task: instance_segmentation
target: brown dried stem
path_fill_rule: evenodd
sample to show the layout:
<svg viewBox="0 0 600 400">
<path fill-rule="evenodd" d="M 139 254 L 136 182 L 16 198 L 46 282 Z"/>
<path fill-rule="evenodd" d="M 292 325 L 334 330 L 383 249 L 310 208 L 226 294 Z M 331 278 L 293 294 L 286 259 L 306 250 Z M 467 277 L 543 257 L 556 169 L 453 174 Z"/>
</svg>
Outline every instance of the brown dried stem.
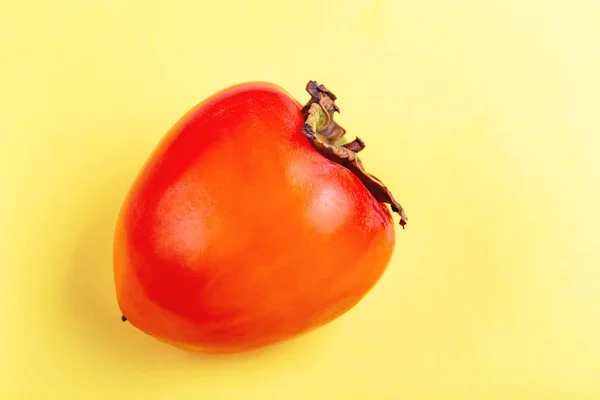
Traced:
<svg viewBox="0 0 600 400">
<path fill-rule="evenodd" d="M 390 204 L 392 210 L 400 215 L 400 225 L 404 228 L 407 222 L 407 218 L 403 207 L 397 202 L 388 188 L 378 179 L 366 172 L 357 154 L 366 147 L 361 139 L 357 138 L 351 142 L 347 142 L 344 136 L 347 131 L 333 120 L 334 113 L 340 111 L 335 102 L 337 97 L 324 86 L 311 81 L 307 85 L 306 90 L 312 97 L 302 110 L 305 120 L 305 124 L 302 130 L 303 134 L 309 139 L 314 148 L 327 158 L 347 168 L 357 176 L 378 202 Z"/>
</svg>

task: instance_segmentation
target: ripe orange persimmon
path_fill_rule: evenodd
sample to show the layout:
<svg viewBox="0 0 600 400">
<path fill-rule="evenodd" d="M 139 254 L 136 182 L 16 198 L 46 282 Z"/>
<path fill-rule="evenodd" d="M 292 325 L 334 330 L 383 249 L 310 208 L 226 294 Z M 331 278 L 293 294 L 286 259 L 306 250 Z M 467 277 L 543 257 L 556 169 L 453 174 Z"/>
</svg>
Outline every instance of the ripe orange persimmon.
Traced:
<svg viewBox="0 0 600 400">
<path fill-rule="evenodd" d="M 306 88 L 312 98 L 304 107 L 278 86 L 261 82 L 239 84 L 220 91 L 199 104 L 178 121 L 154 150 L 134 182 L 123 204 L 116 226 L 114 241 L 114 275 L 118 304 L 125 319 L 142 331 L 160 340 L 185 349 L 214 353 L 233 353 L 257 348 L 288 339 L 328 323 L 356 305 L 382 276 L 394 250 L 395 230 L 386 203 L 401 214 L 402 227 L 406 220 L 402 209 L 382 183 L 366 173 L 355 154 L 365 146 L 359 138 L 349 143 L 343 141 L 344 130 L 332 118 L 337 109 L 334 95 L 323 86 L 311 81 Z"/>
</svg>

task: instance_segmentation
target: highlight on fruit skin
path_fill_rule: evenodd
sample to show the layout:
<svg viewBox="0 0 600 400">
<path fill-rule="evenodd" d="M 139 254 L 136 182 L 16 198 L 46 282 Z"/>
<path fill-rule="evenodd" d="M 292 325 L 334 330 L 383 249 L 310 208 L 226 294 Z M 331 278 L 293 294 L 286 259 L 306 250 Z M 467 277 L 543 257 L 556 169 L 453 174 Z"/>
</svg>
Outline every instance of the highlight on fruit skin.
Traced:
<svg viewBox="0 0 600 400">
<path fill-rule="evenodd" d="M 115 226 L 113 258 L 114 283 L 122 321 L 163 342 L 187 350 L 218 354 L 243 352 L 267 346 L 305 334 L 336 319 L 350 310 L 366 296 L 382 276 L 394 252 L 396 236 L 391 210 L 398 214 L 403 229 L 407 221 L 405 212 L 386 186 L 366 170 L 357 154 L 366 148 L 360 137 L 348 142 L 345 130 L 333 118 L 340 111 L 334 93 L 311 80 L 306 87 L 310 99 L 303 106 L 279 86 L 265 82 L 247 82 L 228 87 L 202 101 L 177 121 L 155 148 L 134 180 L 124 200 Z"/>
</svg>

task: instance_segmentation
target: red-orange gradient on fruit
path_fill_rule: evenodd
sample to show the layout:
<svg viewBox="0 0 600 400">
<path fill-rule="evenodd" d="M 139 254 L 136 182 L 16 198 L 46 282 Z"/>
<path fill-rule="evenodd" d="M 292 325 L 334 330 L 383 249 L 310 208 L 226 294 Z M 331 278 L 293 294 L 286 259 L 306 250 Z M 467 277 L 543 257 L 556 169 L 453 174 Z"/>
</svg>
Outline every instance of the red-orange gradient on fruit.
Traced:
<svg viewBox="0 0 600 400">
<path fill-rule="evenodd" d="M 114 274 L 119 307 L 130 323 L 144 332 L 161 340 L 186 349 L 220 353 L 239 352 L 268 345 L 314 329 L 336 318 L 354 306 L 378 281 L 391 258 L 395 237 L 392 218 L 386 206 L 376 201 L 359 180 L 349 170 L 325 158 L 315 150 L 301 132 L 304 121 L 299 103 L 277 86 L 266 83 L 245 83 L 228 88 L 207 99 L 185 115 L 169 132 L 150 156 L 128 193 L 117 222 L 114 243 Z"/>
</svg>

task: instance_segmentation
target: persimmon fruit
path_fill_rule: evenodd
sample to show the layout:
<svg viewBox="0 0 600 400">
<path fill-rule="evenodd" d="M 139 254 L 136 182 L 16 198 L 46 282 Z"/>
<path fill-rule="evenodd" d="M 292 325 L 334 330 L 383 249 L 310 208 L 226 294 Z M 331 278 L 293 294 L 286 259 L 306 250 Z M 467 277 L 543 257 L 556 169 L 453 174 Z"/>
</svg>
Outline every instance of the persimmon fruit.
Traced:
<svg viewBox="0 0 600 400">
<path fill-rule="evenodd" d="M 150 155 L 127 193 L 117 220 L 114 237 L 114 280 L 118 305 L 125 320 L 143 332 L 169 344 L 188 350 L 210 353 L 235 353 L 263 347 L 304 334 L 328 323 L 350 310 L 372 289 L 385 271 L 394 250 L 396 237 L 391 210 L 399 214 L 402 228 L 406 222 L 404 211 L 382 182 L 366 172 L 357 155 L 364 147 L 362 140 L 345 141 L 345 130 L 332 119 L 339 110 L 335 94 L 311 80 L 306 87 L 311 99 L 304 106 L 276 84 L 261 82 L 242 83 L 226 88 L 204 100 L 188 112 L 170 129 Z"/>
</svg>

